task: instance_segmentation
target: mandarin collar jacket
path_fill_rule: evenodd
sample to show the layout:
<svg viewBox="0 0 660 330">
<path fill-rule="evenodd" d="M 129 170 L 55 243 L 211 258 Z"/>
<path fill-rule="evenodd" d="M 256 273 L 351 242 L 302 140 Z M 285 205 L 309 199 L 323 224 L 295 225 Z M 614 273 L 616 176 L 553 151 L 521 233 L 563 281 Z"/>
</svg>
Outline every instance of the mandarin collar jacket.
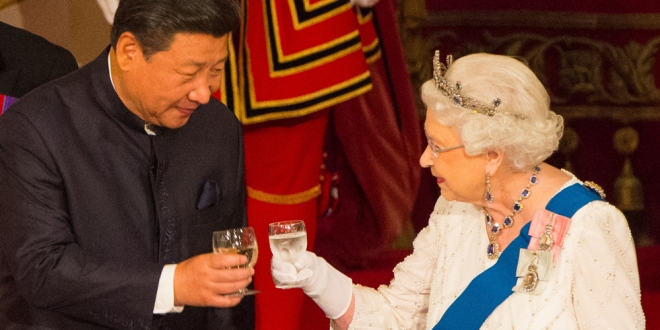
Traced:
<svg viewBox="0 0 660 330">
<path fill-rule="evenodd" d="M 144 122 L 125 107 L 113 89 L 109 76 L 106 50 L 94 61 L 73 73 L 36 89 L 15 103 L 0 119 L 0 253 L 5 263 L 0 272 L 0 328 L 20 327 L 46 329 L 252 329 L 254 320 L 253 300 L 247 298 L 236 308 L 220 309 L 186 307 L 182 314 L 152 315 L 161 270 L 164 264 L 177 263 L 198 254 L 211 252 L 212 231 L 246 226 L 243 150 L 241 126 L 232 112 L 215 99 L 197 109 L 186 125 L 178 129 L 156 128 L 156 135 L 147 135 Z"/>
</svg>

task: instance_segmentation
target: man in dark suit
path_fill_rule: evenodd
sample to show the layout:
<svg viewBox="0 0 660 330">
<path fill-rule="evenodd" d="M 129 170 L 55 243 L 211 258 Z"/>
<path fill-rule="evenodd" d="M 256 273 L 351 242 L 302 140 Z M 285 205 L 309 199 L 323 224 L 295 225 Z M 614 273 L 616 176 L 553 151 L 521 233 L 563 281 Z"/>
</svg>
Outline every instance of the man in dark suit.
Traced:
<svg viewBox="0 0 660 330">
<path fill-rule="evenodd" d="M 76 70 L 78 66 L 74 56 L 66 49 L 54 44 L 39 36 L 22 29 L 0 22 L 0 94 L 19 98 L 36 87 Z"/>
<path fill-rule="evenodd" d="M 89 64 L 71 74 L 41 86 L 17 101 L 0 119 L 0 251 L 5 258 L 9 276 L 0 279 L 0 329 L 253 329 L 253 300 L 228 294 L 250 285 L 254 269 L 240 266 L 248 262 L 244 255 L 211 254 L 212 231 L 246 226 L 242 128 L 233 113 L 210 95 L 219 88 L 228 54 L 228 35 L 239 23 L 240 10 L 235 0 L 136 0 L 120 2 L 111 34 L 111 47 Z"/>
</svg>

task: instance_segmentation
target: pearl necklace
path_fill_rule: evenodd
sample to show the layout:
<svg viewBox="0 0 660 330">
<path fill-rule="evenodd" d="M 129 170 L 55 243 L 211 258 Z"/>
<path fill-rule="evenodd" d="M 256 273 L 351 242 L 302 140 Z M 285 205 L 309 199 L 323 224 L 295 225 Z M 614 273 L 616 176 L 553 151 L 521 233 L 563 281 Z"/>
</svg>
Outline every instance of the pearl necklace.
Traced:
<svg viewBox="0 0 660 330">
<path fill-rule="evenodd" d="M 487 226 L 490 227 L 491 236 L 489 238 L 489 243 L 487 249 L 487 255 L 489 259 L 497 259 L 501 252 L 499 248 L 499 244 L 497 242 L 497 238 L 503 229 L 512 227 L 514 223 L 514 215 L 520 213 L 523 209 L 522 200 L 528 198 L 531 194 L 530 187 L 539 183 L 537 175 L 541 170 L 540 166 L 536 165 L 533 169 L 533 173 L 526 186 L 522 191 L 517 200 L 513 203 L 512 210 L 504 219 L 501 225 L 493 220 L 492 216 L 487 211 L 485 217 Z"/>
</svg>

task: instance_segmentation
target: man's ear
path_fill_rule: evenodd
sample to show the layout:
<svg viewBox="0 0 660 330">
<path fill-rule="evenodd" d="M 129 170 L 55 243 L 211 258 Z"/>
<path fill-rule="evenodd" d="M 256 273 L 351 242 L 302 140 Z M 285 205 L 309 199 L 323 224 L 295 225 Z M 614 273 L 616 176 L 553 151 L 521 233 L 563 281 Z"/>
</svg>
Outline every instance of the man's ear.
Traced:
<svg viewBox="0 0 660 330">
<path fill-rule="evenodd" d="M 504 156 L 502 151 L 498 149 L 499 150 L 496 150 L 488 151 L 486 155 L 487 160 L 486 167 L 486 172 L 490 174 L 491 176 L 495 175 L 501 166 L 502 165 Z"/>
<path fill-rule="evenodd" d="M 116 47 L 115 52 L 116 50 L 117 61 L 119 68 L 123 71 L 128 71 L 135 64 L 137 60 L 143 56 L 141 48 L 139 43 L 135 35 L 130 32 L 125 32 L 120 35 L 117 41 Z"/>
</svg>

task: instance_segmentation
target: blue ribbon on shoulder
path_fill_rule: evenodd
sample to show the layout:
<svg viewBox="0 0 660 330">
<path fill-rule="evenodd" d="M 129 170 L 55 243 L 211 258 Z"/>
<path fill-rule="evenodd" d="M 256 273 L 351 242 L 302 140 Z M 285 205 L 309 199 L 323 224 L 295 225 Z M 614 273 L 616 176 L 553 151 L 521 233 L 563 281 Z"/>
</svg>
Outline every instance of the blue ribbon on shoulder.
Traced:
<svg viewBox="0 0 660 330">
<path fill-rule="evenodd" d="M 527 248 L 531 238 L 528 234 L 531 221 L 521 228 L 519 236 L 511 242 L 507 248 L 503 251 L 495 264 L 474 278 L 460 296 L 449 307 L 433 330 L 451 330 L 455 329 L 470 330 L 479 329 L 494 309 L 510 296 L 517 280 L 516 273 L 520 248 Z M 592 201 L 602 199 L 600 195 L 578 183 L 564 189 L 553 197 L 547 204 L 546 209 L 551 212 L 570 218 L 583 206 Z"/>
</svg>

